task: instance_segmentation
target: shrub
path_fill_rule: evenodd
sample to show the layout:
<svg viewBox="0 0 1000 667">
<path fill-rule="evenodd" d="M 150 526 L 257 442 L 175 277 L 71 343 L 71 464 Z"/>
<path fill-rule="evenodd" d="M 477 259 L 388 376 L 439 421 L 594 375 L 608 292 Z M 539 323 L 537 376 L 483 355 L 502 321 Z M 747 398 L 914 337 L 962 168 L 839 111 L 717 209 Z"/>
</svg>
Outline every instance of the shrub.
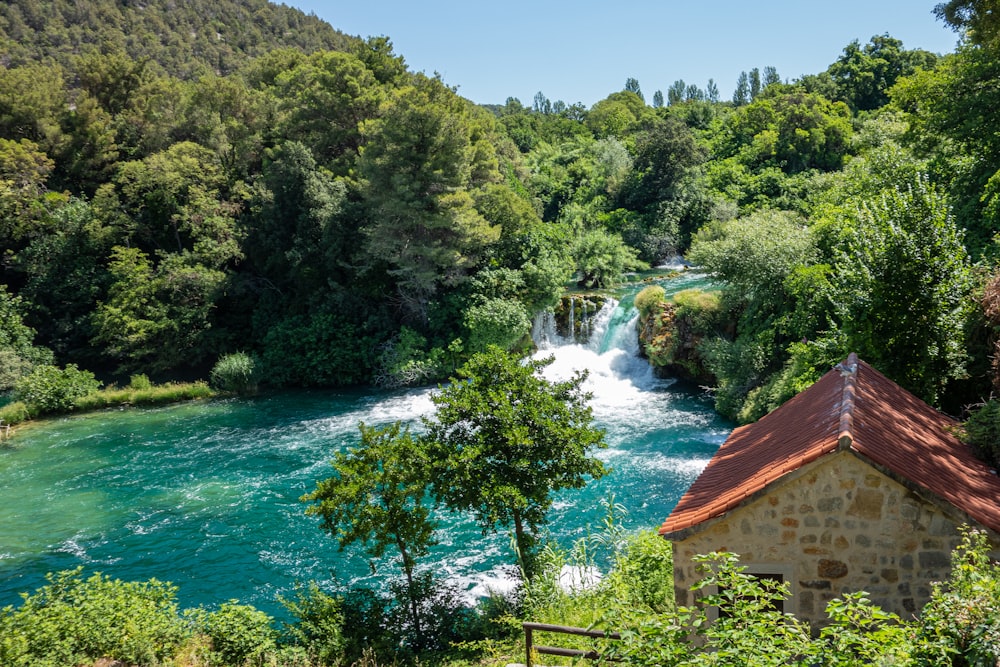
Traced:
<svg viewBox="0 0 1000 667">
<path fill-rule="evenodd" d="M 241 605 L 234 600 L 221 605 L 217 611 L 195 613 L 199 629 L 212 639 L 213 665 L 243 665 L 248 662 L 259 662 L 276 648 L 277 633 L 273 627 L 271 617 L 249 605 Z"/>
<path fill-rule="evenodd" d="M 921 667 L 926 666 L 949 665 L 955 667 L 996 665 L 1000 659 L 1000 569 L 990 558 L 990 544 L 984 532 L 966 529 L 962 542 L 952 555 L 952 568 L 948 582 L 936 584 L 930 600 L 922 611 L 913 664 Z"/>
<path fill-rule="evenodd" d="M 31 595 L 25 595 L 23 605 L 16 610 L 8 607 L 0 612 L 0 664 L 11 667 L 25 667 L 88 664 L 101 657 L 138 665 L 158 664 L 173 654 L 188 635 L 175 604 L 175 586 L 154 580 L 140 583 L 115 580 L 96 574 L 85 580 L 81 577 L 82 568 L 47 576 L 48 583 Z"/>
<path fill-rule="evenodd" d="M 150 389 L 152 386 L 150 379 L 145 374 L 135 374 L 130 377 L 129 389 L 142 390 Z"/>
<path fill-rule="evenodd" d="M 657 306 L 665 300 L 665 290 L 662 286 L 653 284 L 646 287 L 636 294 L 634 300 L 634 304 L 640 314 L 640 317 L 645 318 L 649 317 Z"/>
<path fill-rule="evenodd" d="M 5 424 L 16 424 L 28 420 L 31 416 L 27 406 L 24 402 L 16 401 L 0 407 L 0 420 Z"/>
<path fill-rule="evenodd" d="M 243 352 L 237 352 L 224 356 L 216 363 L 211 372 L 211 382 L 212 386 L 222 391 L 240 394 L 247 394 L 254 393 L 257 389 L 258 380 L 257 373 L 257 366 L 253 357 Z"/>
<path fill-rule="evenodd" d="M 344 636 L 343 628 L 344 624 L 343 598 L 326 594 L 313 582 L 306 588 L 298 588 L 295 599 L 281 601 L 297 622 L 287 627 L 286 632 L 292 641 L 306 650 L 310 658 L 322 665 L 339 664 L 343 659 L 347 641 Z"/>
<path fill-rule="evenodd" d="M 470 353 L 483 352 L 492 344 L 505 350 L 513 349 L 518 342 L 531 332 L 531 322 L 525 307 L 519 302 L 512 299 L 495 298 L 486 300 L 480 304 L 473 305 L 466 310 L 464 316 L 464 323 L 469 332 L 468 340 Z"/>
<path fill-rule="evenodd" d="M 718 291 L 705 291 L 697 289 L 689 289 L 676 293 L 672 299 L 676 307 L 676 316 L 690 321 L 693 332 L 700 334 L 709 334 L 718 326 L 722 313 L 721 297 Z"/>
<path fill-rule="evenodd" d="M 79 370 L 75 364 L 68 364 L 63 370 L 55 366 L 46 365 L 37 367 L 29 374 L 18 381 L 14 387 L 13 397 L 27 404 L 29 411 L 34 414 L 43 414 L 71 411 L 75 406 L 76 400 L 98 390 L 101 384 L 90 371 Z"/>
<path fill-rule="evenodd" d="M 994 465 L 1000 464 L 1000 401 L 992 399 L 971 413 L 964 425 L 963 439 L 977 449 L 985 459 Z"/>
</svg>

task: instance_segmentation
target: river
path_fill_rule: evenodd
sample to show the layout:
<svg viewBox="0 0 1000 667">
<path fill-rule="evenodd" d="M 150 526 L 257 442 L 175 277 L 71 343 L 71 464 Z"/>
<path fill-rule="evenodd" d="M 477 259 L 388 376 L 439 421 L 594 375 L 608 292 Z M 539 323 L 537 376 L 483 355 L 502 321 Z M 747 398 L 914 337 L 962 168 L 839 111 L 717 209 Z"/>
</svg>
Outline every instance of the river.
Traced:
<svg viewBox="0 0 1000 667">
<path fill-rule="evenodd" d="M 0 452 L 0 606 L 19 603 L 19 595 L 45 583 L 45 574 L 78 566 L 125 580 L 159 579 L 176 583 L 180 606 L 214 605 L 234 598 L 280 615 L 278 596 L 291 594 L 296 583 L 313 580 L 328 588 L 345 585 L 375 585 L 397 571 L 387 559 L 372 573 L 359 549 L 339 552 L 314 518 L 306 516 L 299 498 L 330 472 L 331 453 L 358 441 L 357 422 L 378 426 L 399 420 L 419 426 L 419 418 L 432 412 L 431 389 L 384 392 L 367 391 L 300 391 L 148 409 L 116 410 L 57 419 L 27 430 Z M 547 338 L 539 354 L 556 357 L 547 371 L 552 378 L 568 376 L 573 370 L 589 368 L 595 420 L 606 430 L 609 447 L 597 453 L 613 471 L 584 489 L 559 494 L 550 516 L 549 536 L 565 545 L 599 525 L 605 515 L 602 503 L 611 495 L 628 510 L 624 526 L 633 529 L 658 527 L 733 427 L 716 415 L 701 389 L 654 377 L 647 363 L 636 356 L 635 311 L 627 291 L 617 305 L 599 314 L 587 345 Z M 508 535 L 485 535 L 467 517 L 445 514 L 427 565 L 454 583 L 474 593 L 502 581 L 506 564 L 512 561 Z M 669 293 L 705 282 L 692 271 L 662 283 Z"/>
</svg>

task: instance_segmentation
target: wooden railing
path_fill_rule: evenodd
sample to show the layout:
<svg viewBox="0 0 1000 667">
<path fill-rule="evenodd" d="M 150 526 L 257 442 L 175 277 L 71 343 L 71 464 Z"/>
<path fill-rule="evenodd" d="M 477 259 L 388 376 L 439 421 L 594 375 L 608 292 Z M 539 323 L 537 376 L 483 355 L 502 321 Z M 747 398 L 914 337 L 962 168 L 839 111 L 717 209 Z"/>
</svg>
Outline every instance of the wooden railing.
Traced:
<svg viewBox="0 0 1000 667">
<path fill-rule="evenodd" d="M 526 667 L 532 667 L 532 657 L 534 653 L 568 657 L 580 657 L 591 660 L 615 660 L 614 658 L 606 657 L 594 650 L 587 650 L 538 645 L 533 644 L 533 630 L 612 640 L 622 639 L 619 633 L 581 628 L 540 623 L 524 622 L 522 626 L 525 633 L 526 657 Z"/>
</svg>

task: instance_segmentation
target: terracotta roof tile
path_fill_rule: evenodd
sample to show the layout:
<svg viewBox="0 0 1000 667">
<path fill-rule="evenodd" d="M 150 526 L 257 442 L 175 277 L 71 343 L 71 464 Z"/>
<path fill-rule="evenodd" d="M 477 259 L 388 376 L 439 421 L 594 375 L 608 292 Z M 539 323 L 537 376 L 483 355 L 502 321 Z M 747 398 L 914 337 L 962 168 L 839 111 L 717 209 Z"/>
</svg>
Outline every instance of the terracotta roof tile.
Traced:
<svg viewBox="0 0 1000 667">
<path fill-rule="evenodd" d="M 1000 531 L 1000 478 L 951 432 L 958 422 L 940 413 L 894 383 L 852 354 L 848 360 L 822 377 L 818 382 L 757 422 L 735 429 L 661 526 L 660 534 L 672 534 L 723 514 L 787 474 L 841 447 L 847 447 L 899 477 L 944 499 L 986 527 Z"/>
</svg>

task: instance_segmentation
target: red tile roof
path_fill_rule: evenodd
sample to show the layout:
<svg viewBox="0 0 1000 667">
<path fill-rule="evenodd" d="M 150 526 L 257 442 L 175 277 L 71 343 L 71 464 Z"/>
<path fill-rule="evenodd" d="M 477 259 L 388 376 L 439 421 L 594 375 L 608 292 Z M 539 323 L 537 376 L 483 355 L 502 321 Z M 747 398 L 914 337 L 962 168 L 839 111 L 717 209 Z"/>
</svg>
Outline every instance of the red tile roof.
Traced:
<svg viewBox="0 0 1000 667">
<path fill-rule="evenodd" d="M 662 525 L 660 533 L 667 536 L 722 515 L 787 474 L 839 448 L 849 450 L 876 464 L 903 484 L 933 493 L 991 530 L 1000 531 L 1000 477 L 951 432 L 958 422 L 940 413 L 894 383 L 853 354 L 813 385 L 757 422 L 734 430 Z"/>
</svg>

